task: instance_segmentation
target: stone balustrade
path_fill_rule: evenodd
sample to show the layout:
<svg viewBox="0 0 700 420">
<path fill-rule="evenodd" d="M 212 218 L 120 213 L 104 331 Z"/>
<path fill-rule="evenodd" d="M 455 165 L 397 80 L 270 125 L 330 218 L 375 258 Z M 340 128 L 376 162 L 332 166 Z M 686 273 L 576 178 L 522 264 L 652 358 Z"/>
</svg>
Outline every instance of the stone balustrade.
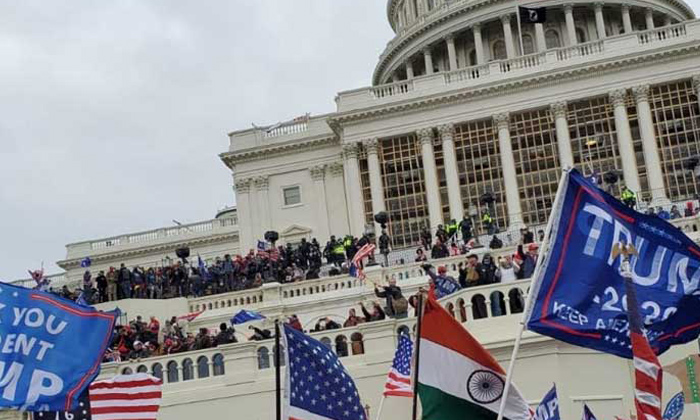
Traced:
<svg viewBox="0 0 700 420">
<path fill-rule="evenodd" d="M 420 76 L 410 80 L 341 92 L 336 99 L 339 112 L 351 111 L 400 100 L 410 99 L 452 90 L 458 85 L 462 87 L 474 87 L 511 78 L 566 68 L 579 64 L 590 66 L 593 60 L 606 60 L 621 56 L 653 50 L 662 45 L 667 47 L 676 43 L 680 45 L 688 42 L 700 40 L 700 20 L 692 20 L 669 26 L 640 32 L 624 34 L 578 45 L 548 50 L 544 53 L 537 53 L 504 60 L 491 61 L 488 65 L 473 66 L 452 71 Z"/>
<path fill-rule="evenodd" d="M 67 260 L 87 256 L 91 256 L 131 248 L 196 238 L 198 237 L 222 233 L 229 233 L 238 230 L 238 221 L 236 217 L 215 219 L 189 224 L 183 224 L 178 226 L 163 228 L 97 240 L 77 243 L 67 245 Z"/>
<path fill-rule="evenodd" d="M 181 387 L 191 380 L 207 380 L 227 383 L 238 383 L 273 374 L 274 360 L 274 339 L 262 341 L 247 341 L 209 349 L 154 357 L 146 359 L 103 364 L 102 375 L 109 376 L 119 373 L 147 372 L 164 379 L 165 387 Z M 345 365 L 364 365 L 370 362 L 390 362 L 400 332 L 414 334 L 416 318 L 412 317 L 365 323 L 352 327 L 310 333 L 310 335 L 333 349 Z M 495 318 L 507 319 L 515 326 L 523 308 L 530 280 L 523 280 L 510 283 L 481 286 L 461 290 L 441 300 L 442 305 L 458 320 L 470 328 L 484 328 Z M 245 340 L 245 336 L 238 332 L 239 340 Z M 503 310 L 498 310 L 497 303 Z"/>
</svg>

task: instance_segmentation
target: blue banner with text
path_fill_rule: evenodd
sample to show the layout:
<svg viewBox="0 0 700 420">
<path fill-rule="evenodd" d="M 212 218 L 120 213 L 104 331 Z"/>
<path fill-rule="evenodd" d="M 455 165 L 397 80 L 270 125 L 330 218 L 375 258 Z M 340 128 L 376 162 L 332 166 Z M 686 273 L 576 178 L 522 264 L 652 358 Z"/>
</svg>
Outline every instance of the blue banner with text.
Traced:
<svg viewBox="0 0 700 420">
<path fill-rule="evenodd" d="M 109 344 L 117 314 L 112 312 L 101 312 L 89 307 L 84 307 L 53 295 L 0 282 L 0 407 L 13 408 L 29 411 L 69 411 L 77 406 L 79 396 L 98 374 L 104 352 Z"/>
<path fill-rule="evenodd" d="M 672 345 L 689 342 L 697 337 L 700 330 L 700 248 L 680 230 L 657 216 L 640 214 L 596 187 L 575 170 L 570 170 L 564 183 L 554 210 L 550 245 L 533 279 L 534 302 L 527 316 L 527 329 L 570 343 L 628 358 L 632 358 L 624 283 L 619 271 L 621 258 L 613 256 L 612 250 L 616 243 L 633 244 L 638 254 L 629 258 L 641 313 L 651 347 L 660 355 Z"/>
</svg>

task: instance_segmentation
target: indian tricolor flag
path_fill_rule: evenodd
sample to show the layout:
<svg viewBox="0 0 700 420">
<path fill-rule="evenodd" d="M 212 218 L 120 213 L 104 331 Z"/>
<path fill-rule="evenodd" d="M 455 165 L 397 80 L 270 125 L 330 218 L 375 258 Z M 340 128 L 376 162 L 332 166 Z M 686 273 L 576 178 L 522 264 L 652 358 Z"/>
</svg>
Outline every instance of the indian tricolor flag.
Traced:
<svg viewBox="0 0 700 420">
<path fill-rule="evenodd" d="M 427 302 L 421 328 L 419 374 L 417 387 L 422 407 L 422 420 L 496 420 L 504 390 L 506 374 L 494 358 L 451 316 L 434 299 L 429 298 Z M 511 385 L 504 413 L 504 420 L 531 420 L 531 412 L 527 403 L 515 386 Z"/>
</svg>

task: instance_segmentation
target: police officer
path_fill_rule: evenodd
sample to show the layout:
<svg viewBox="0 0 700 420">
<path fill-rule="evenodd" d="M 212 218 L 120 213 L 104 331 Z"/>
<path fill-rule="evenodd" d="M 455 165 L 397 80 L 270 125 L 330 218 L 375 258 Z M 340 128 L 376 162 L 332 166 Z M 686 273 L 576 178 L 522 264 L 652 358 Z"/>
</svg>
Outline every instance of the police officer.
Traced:
<svg viewBox="0 0 700 420">
<path fill-rule="evenodd" d="M 636 205 L 636 196 L 634 192 L 630 190 L 627 186 L 624 186 L 621 193 L 621 201 L 627 206 L 633 209 Z"/>
<path fill-rule="evenodd" d="M 489 235 L 493 235 L 494 233 L 493 219 L 488 210 L 484 210 L 483 214 L 482 215 L 482 223 L 484 227 L 487 231 Z"/>
<path fill-rule="evenodd" d="M 459 228 L 459 224 L 457 223 L 455 219 L 451 219 L 447 225 L 446 228 L 448 238 L 456 239 L 455 236 L 456 235 Z"/>
<path fill-rule="evenodd" d="M 340 267 L 345 259 L 345 247 L 342 241 L 336 241 L 334 237 L 332 237 L 331 242 L 331 251 L 333 262 L 336 266 Z"/>
<path fill-rule="evenodd" d="M 463 240 L 465 244 L 472 238 L 472 227 L 470 219 L 465 215 L 464 215 L 462 220 L 460 221 L 459 226 L 459 230 L 461 231 L 462 237 Z"/>
</svg>

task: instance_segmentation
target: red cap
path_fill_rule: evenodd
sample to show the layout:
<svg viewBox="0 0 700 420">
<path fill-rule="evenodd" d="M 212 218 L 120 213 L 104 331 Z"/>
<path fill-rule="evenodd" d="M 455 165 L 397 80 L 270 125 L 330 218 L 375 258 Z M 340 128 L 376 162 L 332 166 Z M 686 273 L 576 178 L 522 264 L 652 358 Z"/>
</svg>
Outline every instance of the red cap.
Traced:
<svg viewBox="0 0 700 420">
<path fill-rule="evenodd" d="M 444 266 L 439 266 L 438 269 L 438 273 L 445 273 L 447 272 L 447 268 Z"/>
<path fill-rule="evenodd" d="M 535 243 L 531 243 L 528 247 L 528 250 L 537 250 L 539 247 L 539 245 Z"/>
</svg>

